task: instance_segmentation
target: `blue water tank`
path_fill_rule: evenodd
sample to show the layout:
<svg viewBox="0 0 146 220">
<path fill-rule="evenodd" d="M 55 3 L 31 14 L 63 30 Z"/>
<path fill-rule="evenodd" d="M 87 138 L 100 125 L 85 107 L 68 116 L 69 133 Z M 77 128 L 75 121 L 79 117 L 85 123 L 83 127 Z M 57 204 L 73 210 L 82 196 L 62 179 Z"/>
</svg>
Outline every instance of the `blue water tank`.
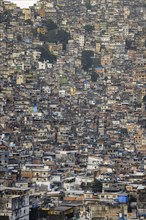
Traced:
<svg viewBox="0 0 146 220">
<path fill-rule="evenodd" d="M 88 84 L 88 81 L 86 80 L 84 80 L 84 84 Z"/>
<path fill-rule="evenodd" d="M 37 106 L 33 106 L 33 112 L 36 112 L 34 113 L 38 112 L 38 110 Z"/>
<path fill-rule="evenodd" d="M 118 195 L 118 199 L 117 197 L 119 203 L 128 203 L 128 195 L 126 194 L 122 194 Z"/>
</svg>

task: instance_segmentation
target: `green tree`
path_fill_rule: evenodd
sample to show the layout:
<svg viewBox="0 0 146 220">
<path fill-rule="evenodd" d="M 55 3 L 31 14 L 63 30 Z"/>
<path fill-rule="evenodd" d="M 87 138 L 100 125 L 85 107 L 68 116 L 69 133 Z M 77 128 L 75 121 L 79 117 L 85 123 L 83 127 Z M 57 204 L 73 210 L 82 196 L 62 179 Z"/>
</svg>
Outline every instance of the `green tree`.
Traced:
<svg viewBox="0 0 146 220">
<path fill-rule="evenodd" d="M 12 14 L 10 10 L 6 10 L 2 13 L 4 14 L 1 14 L 1 22 L 5 22 L 9 23 L 10 22 L 12 18 Z"/>
<path fill-rule="evenodd" d="M 58 41 L 63 44 L 63 48 L 66 49 L 66 43 L 67 45 L 69 38 L 70 40 L 70 34 L 66 31 L 62 29 L 58 31 L 57 36 L 57 41 Z"/>
<path fill-rule="evenodd" d="M 96 178 L 92 184 L 92 190 L 94 193 L 101 192 L 102 192 L 102 183 L 98 180 Z"/>
<path fill-rule="evenodd" d="M 90 50 L 87 50 L 82 52 L 81 60 L 82 66 L 84 70 L 88 71 L 88 69 L 92 67 L 93 61 L 94 52 Z"/>
<path fill-rule="evenodd" d="M 65 51 L 66 47 L 66 43 L 67 45 L 69 38 L 70 40 L 70 34 L 64 30 L 62 29 L 57 31 L 56 29 L 53 29 L 47 32 L 48 33 L 42 34 L 40 32 L 39 36 L 40 40 L 46 42 L 52 43 L 56 43 L 59 42 L 63 44 L 63 48 Z"/>
<path fill-rule="evenodd" d="M 44 34 L 40 33 L 39 36 L 40 40 L 46 42 L 53 43 L 57 43 L 56 31 L 54 30 L 49 31 L 48 33 Z"/>
<path fill-rule="evenodd" d="M 47 29 L 48 31 L 52 30 L 57 29 L 57 24 L 53 21 L 50 19 L 46 20 L 43 22 L 43 24 Z"/>
<path fill-rule="evenodd" d="M 101 66 L 101 58 L 99 57 L 97 57 L 93 59 L 93 65 L 94 67 Z"/>
<path fill-rule="evenodd" d="M 145 104 L 146 102 L 146 96 L 145 94 L 142 100 Z"/>
<path fill-rule="evenodd" d="M 92 25 L 85 25 L 84 28 L 86 32 L 90 33 L 94 30 L 94 26 Z"/>
<path fill-rule="evenodd" d="M 91 10 L 92 6 L 91 5 L 90 0 L 86 0 L 86 4 L 85 5 L 87 9 L 87 10 Z"/>
<path fill-rule="evenodd" d="M 104 80 L 107 81 L 108 79 L 107 75 L 106 77 L 105 75 Z"/>
<path fill-rule="evenodd" d="M 49 60 L 50 63 L 52 63 L 56 62 L 56 56 L 51 53 L 48 49 L 47 45 L 45 45 L 37 48 L 41 53 L 40 61 Z"/>
<path fill-rule="evenodd" d="M 130 40 L 131 39 L 126 39 L 125 44 L 125 49 L 130 50 L 136 50 L 136 47 L 134 41 Z"/>
<path fill-rule="evenodd" d="M 128 134 L 128 132 L 127 128 L 121 128 L 121 133 L 124 134 Z"/>
<path fill-rule="evenodd" d="M 127 49 L 131 49 L 132 45 L 132 41 L 128 39 L 126 39 L 125 44 L 125 48 Z"/>
<path fill-rule="evenodd" d="M 68 83 L 68 80 L 66 76 L 60 76 L 59 81 L 60 79 L 60 85 L 63 85 Z"/>
<path fill-rule="evenodd" d="M 22 40 L 22 35 L 18 33 L 16 37 L 18 42 L 21 42 Z"/>
<path fill-rule="evenodd" d="M 36 28 L 32 28 L 32 31 L 33 37 L 36 37 L 38 33 L 37 34 L 37 29 Z"/>
<path fill-rule="evenodd" d="M 97 82 L 97 80 L 99 76 L 96 72 L 92 72 L 91 75 L 91 81 L 93 82 Z"/>
<path fill-rule="evenodd" d="M 82 182 L 80 186 L 82 190 L 85 190 L 86 189 L 86 185 L 85 182 Z"/>
<path fill-rule="evenodd" d="M 27 19 L 26 21 L 25 19 L 25 23 L 31 25 L 33 25 L 33 21 L 32 23 L 31 19 Z"/>
</svg>

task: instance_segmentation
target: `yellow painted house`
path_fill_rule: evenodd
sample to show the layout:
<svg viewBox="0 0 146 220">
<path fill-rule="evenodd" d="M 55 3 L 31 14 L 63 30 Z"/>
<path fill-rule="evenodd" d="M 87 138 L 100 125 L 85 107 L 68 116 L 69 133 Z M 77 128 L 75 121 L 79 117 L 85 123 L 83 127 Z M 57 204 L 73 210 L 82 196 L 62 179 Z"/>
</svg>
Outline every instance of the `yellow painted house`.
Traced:
<svg viewBox="0 0 146 220">
<path fill-rule="evenodd" d="M 31 19 L 31 10 L 28 8 L 24 8 L 23 11 L 24 16 L 24 20 L 28 20 Z"/>
</svg>

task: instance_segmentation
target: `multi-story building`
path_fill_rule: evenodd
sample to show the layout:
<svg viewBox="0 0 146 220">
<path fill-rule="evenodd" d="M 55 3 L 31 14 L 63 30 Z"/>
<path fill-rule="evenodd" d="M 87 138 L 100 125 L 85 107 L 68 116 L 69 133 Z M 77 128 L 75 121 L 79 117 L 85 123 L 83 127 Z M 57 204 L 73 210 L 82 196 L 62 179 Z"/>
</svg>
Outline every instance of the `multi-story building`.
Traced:
<svg viewBox="0 0 146 220">
<path fill-rule="evenodd" d="M 29 220 L 29 196 L 28 194 L 29 190 L 27 189 L 18 188 L 10 187 L 1 187 L 0 190 L 0 217 L 1 219 L 7 216 L 8 219 L 11 220 Z"/>
</svg>

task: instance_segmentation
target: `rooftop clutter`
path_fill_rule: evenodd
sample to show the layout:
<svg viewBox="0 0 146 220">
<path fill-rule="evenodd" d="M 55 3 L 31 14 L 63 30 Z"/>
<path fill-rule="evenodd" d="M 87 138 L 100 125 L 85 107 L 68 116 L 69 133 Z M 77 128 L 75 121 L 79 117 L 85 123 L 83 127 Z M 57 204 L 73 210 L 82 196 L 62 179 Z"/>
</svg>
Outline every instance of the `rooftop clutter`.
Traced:
<svg viewBox="0 0 146 220">
<path fill-rule="evenodd" d="M 62 219 L 66 218 L 91 219 L 129 219 L 127 220 L 145 218 L 146 212 L 145 194 L 146 148 L 146 113 L 145 109 L 146 83 L 145 67 L 146 63 L 145 18 L 145 0 L 133 1 L 119 0 L 81 1 L 77 0 L 71 1 L 57 0 L 55 1 L 41 1 L 28 9 L 21 9 L 9 2 L 2 2 L 0 9 L 2 16 L 0 42 L 1 49 L 0 100 L 0 195 L 0 216 L 14 216 L 16 210 L 11 208 L 18 204 L 19 210 L 16 215 L 18 220 L 21 213 L 29 219 L 46 218 Z M 29 204 L 31 210 L 29 214 Z"/>
</svg>

